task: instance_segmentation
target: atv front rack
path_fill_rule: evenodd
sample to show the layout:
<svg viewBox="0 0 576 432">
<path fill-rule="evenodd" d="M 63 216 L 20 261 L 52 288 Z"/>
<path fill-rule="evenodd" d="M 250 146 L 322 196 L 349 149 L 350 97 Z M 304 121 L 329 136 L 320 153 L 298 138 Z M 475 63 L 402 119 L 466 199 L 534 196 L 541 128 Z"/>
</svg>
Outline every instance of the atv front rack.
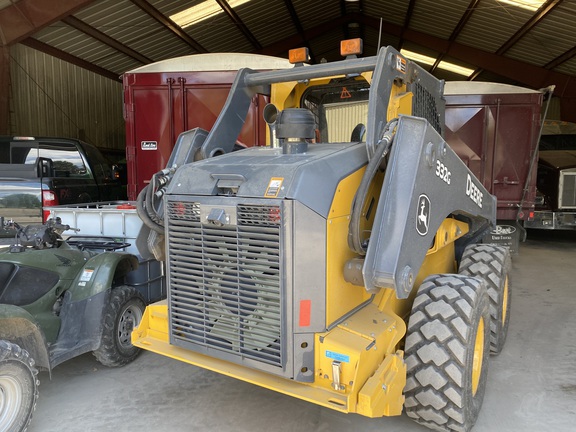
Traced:
<svg viewBox="0 0 576 432">
<path fill-rule="evenodd" d="M 77 247 L 80 249 L 84 249 L 108 251 L 114 251 L 119 249 L 123 249 L 130 246 L 132 244 L 123 241 L 119 241 L 111 237 L 89 236 L 72 236 L 65 240 L 69 245 Z"/>
</svg>

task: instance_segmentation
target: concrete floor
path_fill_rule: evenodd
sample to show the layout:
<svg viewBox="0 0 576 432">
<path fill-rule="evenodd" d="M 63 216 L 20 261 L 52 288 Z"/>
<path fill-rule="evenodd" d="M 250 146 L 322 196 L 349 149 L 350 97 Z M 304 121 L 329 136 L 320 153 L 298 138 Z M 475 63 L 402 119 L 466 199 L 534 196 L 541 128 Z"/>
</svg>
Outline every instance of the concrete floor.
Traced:
<svg viewBox="0 0 576 432">
<path fill-rule="evenodd" d="M 119 369 L 104 369 L 89 353 L 55 368 L 51 381 L 46 373 L 41 373 L 40 397 L 29 432 L 150 431 L 296 431 L 338 432 L 351 431 L 423 432 L 427 430 L 405 416 L 375 419 L 343 414 L 226 377 L 145 351 L 134 363 Z M 533 231 L 513 262 L 512 278 L 513 286 L 511 320 L 507 343 L 502 353 L 491 361 L 486 395 L 482 411 L 475 427 L 474 432 L 539 431 L 576 431 L 576 233 L 551 233 Z"/>
</svg>

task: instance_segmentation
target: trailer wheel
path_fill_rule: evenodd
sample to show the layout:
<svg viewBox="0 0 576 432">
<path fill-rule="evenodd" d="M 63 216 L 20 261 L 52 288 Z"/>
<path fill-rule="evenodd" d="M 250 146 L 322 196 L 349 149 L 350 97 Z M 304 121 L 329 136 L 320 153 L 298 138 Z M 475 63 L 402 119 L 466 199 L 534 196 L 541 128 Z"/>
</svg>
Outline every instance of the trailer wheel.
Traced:
<svg viewBox="0 0 576 432">
<path fill-rule="evenodd" d="M 489 354 L 489 336 L 490 316 L 486 289 L 482 280 L 461 275 L 435 275 L 426 279 L 418 290 L 409 320 L 405 347 L 407 370 L 407 383 L 405 389 L 405 406 L 407 415 L 417 422 L 430 428 L 442 431 L 469 431 L 477 419 L 484 397 Z"/>
<path fill-rule="evenodd" d="M 135 288 L 128 286 L 120 286 L 112 289 L 109 303 L 106 307 L 103 321 L 102 340 L 99 348 L 93 352 L 97 360 L 106 367 L 116 367 L 125 365 L 133 361 L 140 353 L 140 349 L 134 346 L 131 342 L 131 334 L 133 329 L 138 326 L 142 318 L 146 306 L 142 297 Z"/>
<path fill-rule="evenodd" d="M 27 351 L 17 345 L 0 339 L 0 431 L 17 432 L 26 430 L 31 420 L 37 402 L 39 381 L 37 377 L 38 371 L 34 366 L 34 362 Z"/>
<path fill-rule="evenodd" d="M 491 353 L 495 355 L 501 352 L 505 342 L 509 325 L 511 302 L 511 285 L 509 275 L 511 260 L 509 249 L 502 246 L 483 244 L 475 244 L 467 247 L 464 252 L 459 267 L 459 273 L 464 275 L 482 278 L 486 283 L 490 304 L 491 323 L 490 328 L 490 345 Z"/>
</svg>

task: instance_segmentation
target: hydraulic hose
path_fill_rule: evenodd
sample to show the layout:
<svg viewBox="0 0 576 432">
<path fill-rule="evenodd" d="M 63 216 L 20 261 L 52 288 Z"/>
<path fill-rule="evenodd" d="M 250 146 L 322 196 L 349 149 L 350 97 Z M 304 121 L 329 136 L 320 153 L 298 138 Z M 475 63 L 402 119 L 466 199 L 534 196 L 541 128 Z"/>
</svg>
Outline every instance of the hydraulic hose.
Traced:
<svg viewBox="0 0 576 432">
<path fill-rule="evenodd" d="M 153 194 L 151 185 L 149 184 L 142 189 L 138 195 L 136 203 L 137 212 L 144 224 L 154 231 L 160 234 L 164 234 L 164 227 L 152 218 L 149 212 L 152 212 L 154 207 L 149 204 L 153 200 L 148 196 Z"/>
<path fill-rule="evenodd" d="M 367 247 L 362 240 L 360 225 L 363 210 L 365 206 L 369 188 L 373 179 L 381 165 L 382 161 L 388 153 L 393 142 L 394 136 L 394 129 L 398 119 L 393 119 L 386 124 L 382 139 L 378 142 L 374 153 L 367 166 L 356 194 L 352 205 L 351 218 L 349 226 L 348 240 L 349 248 L 356 253 L 360 255 L 365 255 Z"/>
</svg>

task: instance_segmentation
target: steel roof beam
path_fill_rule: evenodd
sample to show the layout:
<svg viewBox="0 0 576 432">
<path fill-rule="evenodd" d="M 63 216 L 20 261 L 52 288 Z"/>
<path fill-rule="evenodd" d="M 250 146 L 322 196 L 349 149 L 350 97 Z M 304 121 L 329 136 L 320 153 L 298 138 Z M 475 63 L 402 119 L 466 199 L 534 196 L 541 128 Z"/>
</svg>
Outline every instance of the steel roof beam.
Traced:
<svg viewBox="0 0 576 432">
<path fill-rule="evenodd" d="M 146 0 L 129 0 L 162 25 L 195 50 L 200 53 L 206 53 L 209 51 L 196 41 L 178 25 L 168 17 L 163 14 Z"/>
<path fill-rule="evenodd" d="M 66 52 L 58 49 L 33 38 L 28 38 L 20 42 L 20 43 L 29 47 L 35 49 L 44 53 L 93 72 L 115 81 L 121 81 L 119 74 L 110 71 Z"/>
<path fill-rule="evenodd" d="M 524 36 L 536 26 L 551 12 L 558 6 L 562 3 L 563 0 L 549 0 L 544 3 L 528 21 L 506 42 L 496 51 L 496 54 L 501 55 L 507 51 L 514 45 Z"/>
<path fill-rule="evenodd" d="M 449 39 L 450 42 L 455 41 L 458 36 L 471 17 L 473 13 L 477 7 L 480 0 L 471 0 L 465 12 L 454 29 Z M 446 55 L 440 54 L 431 68 L 429 72 L 434 72 Z"/>
<path fill-rule="evenodd" d="M 304 30 L 302 26 L 294 6 L 291 0 L 284 0 L 285 5 L 289 13 L 298 33 L 301 37 L 305 44 L 308 48 L 310 57 L 313 63 L 315 62 L 311 47 L 304 33 Z"/>
<path fill-rule="evenodd" d="M 575 46 L 549 62 L 545 65 L 544 66 L 545 69 L 553 69 L 563 63 L 571 59 L 576 56 L 576 46 Z"/>
<path fill-rule="evenodd" d="M 576 98 L 576 81 L 573 76 L 553 71 L 531 64 L 478 49 L 473 47 L 450 41 L 409 29 L 403 29 L 400 25 L 383 21 L 383 32 L 398 37 L 402 37 L 406 40 L 467 63 L 511 79 L 531 88 L 537 89 L 546 87 L 550 85 L 556 85 L 556 96 Z M 351 14 L 344 17 L 340 17 L 312 28 L 305 31 L 306 37 L 311 40 L 346 22 L 362 22 L 377 30 L 381 24 L 379 19 L 357 14 Z M 285 39 L 262 49 L 260 53 L 272 55 L 277 55 L 301 43 L 300 35 L 296 35 Z"/>
<path fill-rule="evenodd" d="M 407 9 L 406 16 L 405 16 L 403 29 L 408 29 L 412 18 L 416 0 L 410 0 L 410 2 Z M 404 43 L 403 31 L 400 36 L 398 47 L 399 52 L 402 48 Z"/>
<path fill-rule="evenodd" d="M 215 0 L 222 9 L 229 17 L 244 35 L 253 46 L 254 48 L 258 50 L 262 49 L 262 46 L 244 23 L 229 4 L 226 0 Z"/>
<path fill-rule="evenodd" d="M 70 16 L 62 19 L 63 22 L 114 49 L 144 64 L 148 64 L 154 62 L 151 59 L 128 47 L 122 43 L 100 31 L 81 20 L 73 16 Z"/>
<path fill-rule="evenodd" d="M 0 45 L 9 45 L 20 42 L 41 29 L 71 14 L 93 2 L 95 0 L 60 0 L 56 1 L 34 0 L 22 0 L 0 10 Z"/>
<path fill-rule="evenodd" d="M 507 41 L 496 51 L 496 55 L 502 55 L 514 45 L 531 30 L 537 25 L 553 10 L 564 1 L 562 0 L 547 0 L 525 24 Z M 469 80 L 473 80 L 482 73 L 482 69 L 477 69 L 470 75 Z"/>
</svg>

